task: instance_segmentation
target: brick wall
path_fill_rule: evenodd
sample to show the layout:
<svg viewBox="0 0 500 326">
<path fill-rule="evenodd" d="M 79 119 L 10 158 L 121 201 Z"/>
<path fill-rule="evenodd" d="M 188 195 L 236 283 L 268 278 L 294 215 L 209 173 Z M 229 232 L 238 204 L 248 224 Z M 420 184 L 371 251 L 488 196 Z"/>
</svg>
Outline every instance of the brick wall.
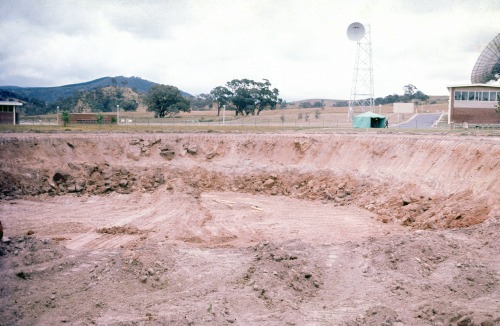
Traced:
<svg viewBox="0 0 500 326">
<path fill-rule="evenodd" d="M 450 121 L 457 123 L 464 123 L 462 122 L 481 124 L 498 124 L 500 117 L 495 111 L 495 109 L 461 108 L 454 108 Z"/>
<path fill-rule="evenodd" d="M 13 112 L 0 112 L 0 124 L 13 124 Z M 20 113 L 16 112 L 16 123 L 19 123 L 19 114 Z"/>
<path fill-rule="evenodd" d="M 79 114 L 77 113 L 73 113 L 75 114 L 70 114 L 70 118 L 71 118 L 70 124 L 95 124 L 96 122 L 97 114 L 95 113 L 88 114 L 84 113 Z M 102 124 L 110 124 L 113 118 L 117 119 L 116 118 L 116 114 L 113 114 L 109 115 L 103 114 L 104 116 L 104 120 L 103 118 Z M 59 119 L 59 124 L 63 124 L 62 118 L 60 114 Z"/>
</svg>

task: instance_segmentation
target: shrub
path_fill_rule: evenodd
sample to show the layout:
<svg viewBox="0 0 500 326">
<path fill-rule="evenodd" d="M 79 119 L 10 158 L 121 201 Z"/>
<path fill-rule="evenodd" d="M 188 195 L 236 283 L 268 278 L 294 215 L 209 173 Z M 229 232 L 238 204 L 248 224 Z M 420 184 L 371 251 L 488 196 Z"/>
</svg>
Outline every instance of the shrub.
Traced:
<svg viewBox="0 0 500 326">
<path fill-rule="evenodd" d="M 71 116 L 67 111 L 64 111 L 61 113 L 61 117 L 63 122 L 63 126 L 66 127 L 68 123 L 69 124 L 71 120 Z"/>
<path fill-rule="evenodd" d="M 96 113 L 96 124 L 100 124 L 98 125 L 102 124 L 102 123 L 104 119 L 104 115 L 102 113 L 98 113 L 97 115 Z"/>
</svg>

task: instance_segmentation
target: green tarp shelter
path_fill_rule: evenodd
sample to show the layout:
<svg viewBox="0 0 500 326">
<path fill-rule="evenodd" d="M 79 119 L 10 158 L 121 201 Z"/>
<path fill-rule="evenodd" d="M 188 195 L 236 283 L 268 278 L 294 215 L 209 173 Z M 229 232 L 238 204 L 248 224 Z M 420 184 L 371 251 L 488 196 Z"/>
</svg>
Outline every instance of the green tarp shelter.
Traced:
<svg viewBox="0 0 500 326">
<path fill-rule="evenodd" d="M 379 115 L 374 113 L 370 111 L 366 112 L 358 115 L 353 118 L 353 127 L 356 128 L 385 128 L 387 119 L 385 116 Z"/>
</svg>

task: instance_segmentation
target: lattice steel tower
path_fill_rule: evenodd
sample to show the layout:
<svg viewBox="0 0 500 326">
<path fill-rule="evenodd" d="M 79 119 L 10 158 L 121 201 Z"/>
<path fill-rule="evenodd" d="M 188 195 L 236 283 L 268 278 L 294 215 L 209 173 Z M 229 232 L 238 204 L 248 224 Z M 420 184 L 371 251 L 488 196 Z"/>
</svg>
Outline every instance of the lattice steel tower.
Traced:
<svg viewBox="0 0 500 326">
<path fill-rule="evenodd" d="M 354 113 L 359 112 L 373 111 L 374 103 L 374 84 L 373 75 L 372 54 L 371 33 L 371 29 L 369 25 L 365 28 L 361 23 L 357 22 L 350 24 L 347 30 L 347 36 L 352 41 L 356 41 L 357 45 L 350 96 L 348 117 L 352 120 Z"/>
</svg>

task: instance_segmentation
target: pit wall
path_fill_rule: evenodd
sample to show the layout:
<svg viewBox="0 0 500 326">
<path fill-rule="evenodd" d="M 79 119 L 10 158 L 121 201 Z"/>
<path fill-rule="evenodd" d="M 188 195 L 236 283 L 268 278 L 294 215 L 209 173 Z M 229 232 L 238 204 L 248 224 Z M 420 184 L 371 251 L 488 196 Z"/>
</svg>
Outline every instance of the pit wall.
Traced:
<svg viewBox="0 0 500 326">
<path fill-rule="evenodd" d="M 313 170 L 327 170 L 339 173 L 347 172 L 368 178 L 375 178 L 396 183 L 415 183 L 446 194 L 472 189 L 474 193 L 491 192 L 498 194 L 500 170 L 500 139 L 433 136 L 367 135 L 350 135 L 346 134 L 297 136 L 293 135 L 232 135 L 191 134 L 135 135 L 44 135 L 30 136 L 17 134 L 0 137 L 0 150 L 1 170 L 13 172 L 25 168 L 57 170 L 75 162 L 104 163 L 113 166 L 138 167 L 155 167 L 178 166 L 187 168 L 194 165 L 205 166 L 210 169 L 229 170 L 248 168 L 256 169 L 277 170 L 284 167 L 300 167 Z"/>
<path fill-rule="evenodd" d="M 302 199 L 332 201 L 340 205 L 356 204 L 376 212 L 383 221 L 397 220 L 408 225 L 433 226 L 457 226 L 476 223 L 498 213 L 500 164 L 500 143 L 498 138 L 409 135 L 345 134 L 321 135 L 273 134 L 110 134 L 39 135 L 5 134 L 0 139 L 0 199 L 42 194 L 59 195 L 67 193 L 100 194 L 115 192 L 126 194 L 137 191 L 152 191 L 162 186 L 171 191 L 203 191 L 208 190 L 235 191 L 289 196 Z"/>
</svg>

